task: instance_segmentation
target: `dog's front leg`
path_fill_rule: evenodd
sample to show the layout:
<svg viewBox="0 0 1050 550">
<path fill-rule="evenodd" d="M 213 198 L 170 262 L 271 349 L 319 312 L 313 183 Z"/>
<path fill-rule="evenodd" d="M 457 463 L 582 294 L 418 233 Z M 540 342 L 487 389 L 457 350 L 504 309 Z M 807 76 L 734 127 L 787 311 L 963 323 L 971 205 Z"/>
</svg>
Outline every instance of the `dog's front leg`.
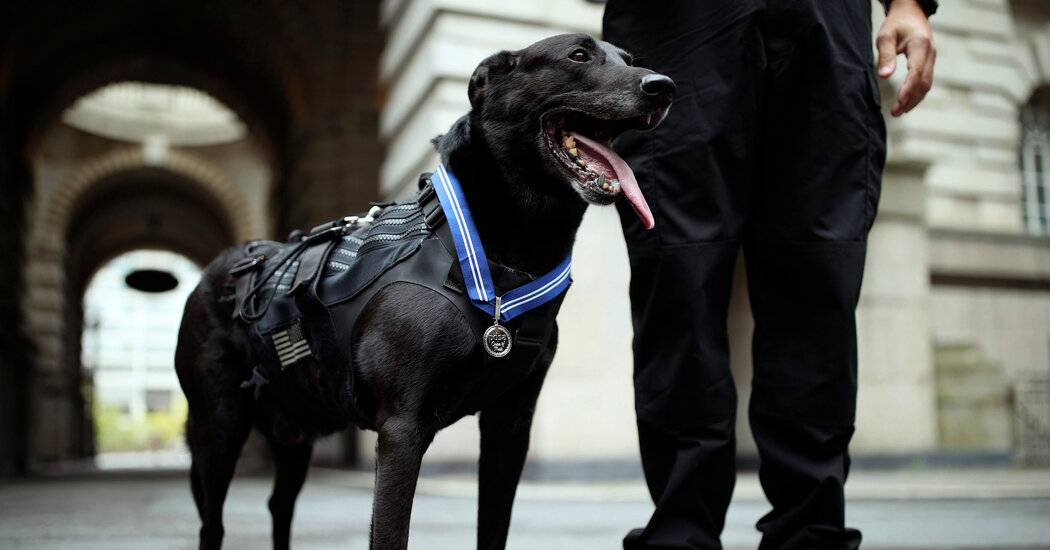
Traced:
<svg viewBox="0 0 1050 550">
<path fill-rule="evenodd" d="M 537 399 L 549 365 L 549 358 L 541 358 L 536 371 L 524 382 L 481 411 L 480 423 L 481 437 L 481 451 L 479 465 L 479 496 L 477 550 L 503 550 L 506 544 L 515 494 L 526 459 L 529 443 L 530 430 Z"/>
<path fill-rule="evenodd" d="M 377 453 L 377 467 L 370 544 L 371 550 L 402 550 L 407 549 L 412 505 L 422 458 L 434 435 L 434 429 L 414 419 L 392 417 L 383 423 L 379 430 Z"/>
</svg>

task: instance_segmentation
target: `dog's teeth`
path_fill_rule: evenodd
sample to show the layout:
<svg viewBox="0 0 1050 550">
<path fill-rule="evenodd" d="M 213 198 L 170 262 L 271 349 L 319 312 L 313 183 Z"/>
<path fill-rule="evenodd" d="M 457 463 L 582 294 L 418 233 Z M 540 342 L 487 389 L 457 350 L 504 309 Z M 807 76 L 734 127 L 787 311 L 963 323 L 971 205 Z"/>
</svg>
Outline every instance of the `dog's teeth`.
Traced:
<svg viewBox="0 0 1050 550">
<path fill-rule="evenodd" d="M 565 147 L 571 150 L 576 148 L 576 145 L 574 137 L 570 135 L 566 135 L 563 140 L 563 143 Z"/>
<path fill-rule="evenodd" d="M 577 148 L 573 146 L 568 149 L 569 153 L 574 157 L 578 157 L 578 150 Z"/>
</svg>

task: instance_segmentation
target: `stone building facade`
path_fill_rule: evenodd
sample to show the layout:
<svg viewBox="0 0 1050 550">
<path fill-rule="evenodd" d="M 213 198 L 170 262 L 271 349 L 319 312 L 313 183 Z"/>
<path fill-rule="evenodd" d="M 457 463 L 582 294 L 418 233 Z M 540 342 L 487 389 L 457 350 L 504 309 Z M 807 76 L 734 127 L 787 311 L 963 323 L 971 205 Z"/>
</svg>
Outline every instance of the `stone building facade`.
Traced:
<svg viewBox="0 0 1050 550">
<path fill-rule="evenodd" d="M 286 2 L 106 2 L 106 8 L 40 0 L 8 2 L 0 10 L 0 343 L 0 472 L 24 471 L 91 454 L 91 426 L 79 388 L 82 285 L 95 268 L 120 251 L 146 246 L 173 249 L 201 262 L 237 239 L 282 236 L 289 230 L 362 209 L 369 200 L 407 195 L 417 175 L 437 162 L 427 142 L 467 110 L 466 81 L 477 62 L 496 50 L 518 48 L 557 31 L 599 32 L 602 5 L 584 0 L 374 0 Z M 889 123 L 890 147 L 879 217 L 873 229 L 860 308 L 860 408 L 854 450 L 858 456 L 918 456 L 946 449 L 1009 455 L 1025 430 L 1045 434 L 1050 419 L 1022 407 L 1029 391 L 1050 376 L 1050 240 L 1038 220 L 1047 193 L 1040 146 L 1042 88 L 1050 82 L 1050 6 L 1040 0 L 947 0 L 934 20 L 938 47 L 937 85 L 919 110 Z M 562 344 L 541 399 L 533 432 L 532 459 L 542 463 L 637 465 L 631 379 L 628 265 L 615 211 L 593 207 L 588 213 L 577 244 L 573 287 L 561 313 Z M 160 157 L 150 142 L 102 137 L 61 121 L 61 114 L 79 98 L 110 83 L 131 81 L 183 86 L 203 91 L 229 107 L 246 126 L 245 138 L 225 144 L 171 144 Z M 736 284 L 730 324 L 734 369 L 740 391 L 742 453 L 753 451 L 746 429 L 750 323 L 744 284 Z M 467 463 L 476 457 L 476 422 L 471 418 L 440 434 L 427 460 L 437 463 Z M 337 460 L 355 446 L 366 459 L 371 445 L 366 434 L 329 442 L 321 456 Z M 885 103 L 900 83 L 900 74 L 882 89 Z"/>
</svg>

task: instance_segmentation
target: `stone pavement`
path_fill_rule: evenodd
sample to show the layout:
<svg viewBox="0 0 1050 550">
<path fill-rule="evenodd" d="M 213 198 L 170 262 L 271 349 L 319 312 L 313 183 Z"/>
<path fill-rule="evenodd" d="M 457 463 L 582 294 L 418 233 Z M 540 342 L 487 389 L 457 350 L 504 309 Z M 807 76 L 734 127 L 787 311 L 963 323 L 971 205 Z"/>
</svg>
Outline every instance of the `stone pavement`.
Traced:
<svg viewBox="0 0 1050 550">
<path fill-rule="evenodd" d="M 1050 548 L 1050 470 L 975 470 L 957 471 L 857 472 L 850 484 L 849 522 L 864 532 L 865 548 L 898 549 Z M 0 549 L 134 549 L 161 550 L 194 548 L 197 519 L 184 475 L 165 474 L 102 474 L 34 480 L 0 485 Z M 509 550 L 616 550 L 626 528 L 642 524 L 650 510 L 641 481 L 585 484 L 523 483 L 517 503 Z M 299 502 L 293 544 L 298 549 L 366 549 L 370 513 L 370 474 L 315 469 Z M 414 511 L 412 548 L 422 550 L 466 550 L 474 548 L 475 483 L 467 476 L 422 479 Z M 235 480 L 226 509 L 227 549 L 268 548 L 269 517 L 265 505 L 270 483 L 267 477 L 243 476 Z M 759 538 L 752 525 L 767 509 L 754 474 L 741 475 L 723 539 L 728 549 L 755 548 Z"/>
</svg>

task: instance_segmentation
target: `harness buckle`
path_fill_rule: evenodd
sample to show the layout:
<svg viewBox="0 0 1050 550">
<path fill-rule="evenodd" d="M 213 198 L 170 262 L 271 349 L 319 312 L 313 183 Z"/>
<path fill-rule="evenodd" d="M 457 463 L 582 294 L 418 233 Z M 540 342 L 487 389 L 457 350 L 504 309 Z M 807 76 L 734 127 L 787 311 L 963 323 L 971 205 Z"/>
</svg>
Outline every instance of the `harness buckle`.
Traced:
<svg viewBox="0 0 1050 550">
<path fill-rule="evenodd" d="M 424 221 L 429 229 L 433 230 L 437 228 L 444 218 L 444 212 L 437 197 L 437 194 L 432 184 L 428 183 L 419 193 L 417 201 L 424 214 Z"/>
</svg>

